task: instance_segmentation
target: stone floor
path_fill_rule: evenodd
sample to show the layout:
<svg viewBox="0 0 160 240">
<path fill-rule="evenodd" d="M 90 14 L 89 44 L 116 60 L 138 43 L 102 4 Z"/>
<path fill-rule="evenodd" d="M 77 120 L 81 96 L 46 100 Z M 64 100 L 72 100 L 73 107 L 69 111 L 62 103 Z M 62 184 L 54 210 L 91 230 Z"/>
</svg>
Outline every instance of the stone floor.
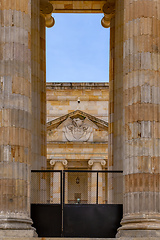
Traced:
<svg viewBox="0 0 160 240">
<path fill-rule="evenodd" d="M 0 240 L 111 240 L 115 238 L 34 238 L 22 237 L 24 238 L 20 237 L 21 238 L 16 237 L 12 237 L 8 238 L 4 237 L 3 239 L 3 237 L 1 238 L 0 236 Z M 123 240 L 160 240 L 160 238 L 143 237 L 139 238 L 130 238 L 126 237 L 124 238 L 118 238 L 116 239 Z"/>
</svg>

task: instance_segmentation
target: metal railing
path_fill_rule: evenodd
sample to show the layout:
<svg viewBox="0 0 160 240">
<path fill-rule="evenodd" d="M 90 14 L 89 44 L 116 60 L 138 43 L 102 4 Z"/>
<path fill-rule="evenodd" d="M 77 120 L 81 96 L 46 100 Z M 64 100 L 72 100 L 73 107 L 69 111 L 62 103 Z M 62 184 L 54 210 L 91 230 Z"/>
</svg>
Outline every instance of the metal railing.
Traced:
<svg viewBox="0 0 160 240">
<path fill-rule="evenodd" d="M 89 170 L 35 170 L 31 170 L 31 203 L 38 204 L 93 204 L 122 203 L 123 182 L 122 171 L 109 171 L 101 170 L 103 171 Z"/>
</svg>

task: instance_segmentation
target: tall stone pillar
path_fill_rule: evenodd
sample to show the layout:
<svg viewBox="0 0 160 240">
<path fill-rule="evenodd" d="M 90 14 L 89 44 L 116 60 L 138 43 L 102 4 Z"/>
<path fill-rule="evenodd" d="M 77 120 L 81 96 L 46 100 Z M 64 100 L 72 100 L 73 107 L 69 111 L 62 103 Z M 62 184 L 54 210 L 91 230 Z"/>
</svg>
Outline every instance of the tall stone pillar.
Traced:
<svg viewBox="0 0 160 240">
<path fill-rule="evenodd" d="M 45 20 L 43 16 L 40 16 L 40 86 L 41 90 L 40 94 L 41 106 L 41 113 L 40 117 L 41 121 L 41 168 L 45 168 L 46 170 L 47 164 L 47 151 L 46 132 L 46 92 L 46 25 Z"/>
<path fill-rule="evenodd" d="M 48 0 L 32 0 L 32 22 L 31 29 L 32 27 L 31 36 L 31 48 L 32 52 L 31 56 L 32 62 L 32 84 L 31 88 L 32 96 L 32 120 L 33 118 L 32 125 L 32 169 L 42 169 L 46 168 L 47 161 L 46 160 L 46 30 L 46 26 L 51 28 L 54 24 L 54 20 L 51 15 L 53 8 L 52 4 L 49 3 Z"/>
<path fill-rule="evenodd" d="M 110 22 L 110 62 L 109 86 L 109 124 L 108 143 L 108 170 L 113 170 L 114 162 L 114 110 L 115 112 L 114 105 L 114 91 L 115 85 L 114 87 L 115 79 L 114 69 L 115 61 L 115 17 L 113 17 Z M 108 175 L 108 199 L 107 199 L 110 204 L 115 202 L 114 195 L 114 187 L 113 185 L 114 177 L 112 173 L 111 173 L 109 174 Z"/>
<path fill-rule="evenodd" d="M 53 203 L 58 204 L 60 203 L 61 195 L 62 194 L 61 191 L 61 177 L 60 172 L 53 172 L 52 174 L 51 172 L 51 176 L 50 191 L 50 202 Z M 52 160 L 51 159 L 50 164 L 55 167 L 54 168 L 53 170 L 64 170 L 64 169 L 67 165 L 67 160 L 63 159 L 55 159 L 57 160 Z M 66 191 L 65 192 L 66 194 Z"/>
<path fill-rule="evenodd" d="M 109 155 L 108 160 L 108 170 L 112 170 L 119 171 L 123 170 L 123 24 L 122 26 L 123 18 L 123 4 L 117 2 L 116 0 L 116 5 L 109 3 L 104 4 L 103 8 L 104 16 L 102 20 L 102 26 L 108 28 L 106 27 L 110 27 L 110 63 L 109 86 L 109 132 L 108 141 L 109 139 L 108 148 Z M 116 204 L 123 203 L 123 175 L 116 173 L 108 173 L 108 203 L 112 204 Z M 122 13 L 115 16 L 115 10 Z"/>
<path fill-rule="evenodd" d="M 32 141 L 31 148 L 32 166 L 31 164 L 32 169 L 37 170 L 46 169 L 47 165 L 46 152 L 47 145 L 46 147 L 46 26 L 51 28 L 54 24 L 54 20 L 51 15 L 53 7 L 47 0 L 32 0 L 31 11 L 31 64 L 32 82 L 31 82 L 32 114 Z M 46 185 L 47 183 L 46 174 L 33 174 L 31 180 L 32 190 L 31 194 L 33 199 L 38 199 L 42 203 L 46 202 L 47 196 Z M 39 183 L 39 186 L 36 184 Z"/>
<path fill-rule="evenodd" d="M 32 120 L 31 115 L 31 0 L 23 0 L 11 1 L 1 0 L 0 7 L 0 89 L 0 237 L 7 236 L 34 236 L 34 231 L 31 226 L 32 222 L 30 218 L 30 187 L 31 153 L 31 124 Z"/>
<path fill-rule="evenodd" d="M 91 184 L 90 199 L 92 204 L 95 204 L 97 199 L 96 200 L 97 194 L 97 174 L 96 172 L 92 172 L 94 173 L 91 173 L 91 180 L 90 178 Z M 106 161 L 103 159 L 92 159 L 94 160 L 89 160 L 88 163 L 90 167 L 91 165 L 92 169 L 93 170 L 99 170 L 101 171 L 103 166 L 107 165 L 106 164 Z M 98 204 L 102 204 L 104 200 L 103 197 L 103 190 L 102 177 L 102 173 L 98 173 L 98 200 Z"/>
<path fill-rule="evenodd" d="M 144 1 L 139 0 L 133 1 L 124 0 L 120 1 L 123 6 L 123 12 L 124 16 L 122 24 L 123 26 L 123 97 L 124 129 L 124 156 L 123 160 L 124 182 L 124 213 L 120 228 L 117 236 L 138 237 L 160 237 L 160 168 L 159 169 L 160 161 L 160 87 L 159 83 L 160 75 L 159 71 L 160 67 L 159 55 L 160 43 L 160 34 L 159 30 L 160 16 L 159 0 L 152 1 L 148 0 Z M 118 10 L 119 1 L 117 0 L 117 7 L 116 11 L 117 17 L 121 15 L 122 11 Z"/>
</svg>

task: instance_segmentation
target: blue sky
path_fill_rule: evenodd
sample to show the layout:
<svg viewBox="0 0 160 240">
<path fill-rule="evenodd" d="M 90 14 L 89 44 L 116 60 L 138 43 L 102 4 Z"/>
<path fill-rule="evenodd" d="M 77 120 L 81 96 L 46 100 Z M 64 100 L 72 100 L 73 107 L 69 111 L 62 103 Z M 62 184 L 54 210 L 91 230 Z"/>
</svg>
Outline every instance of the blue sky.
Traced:
<svg viewBox="0 0 160 240">
<path fill-rule="evenodd" d="M 52 14 L 55 19 L 55 25 L 51 28 L 47 30 L 47 82 L 105 82 L 109 81 L 109 29 L 106 29 L 101 26 L 101 20 L 104 14 Z"/>
</svg>

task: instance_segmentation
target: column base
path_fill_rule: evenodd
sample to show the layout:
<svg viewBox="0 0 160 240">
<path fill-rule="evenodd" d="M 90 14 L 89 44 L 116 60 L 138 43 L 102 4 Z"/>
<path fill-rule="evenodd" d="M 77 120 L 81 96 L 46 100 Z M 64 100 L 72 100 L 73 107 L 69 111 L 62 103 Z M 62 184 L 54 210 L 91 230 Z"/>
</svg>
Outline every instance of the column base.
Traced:
<svg viewBox="0 0 160 240">
<path fill-rule="evenodd" d="M 149 239 L 152 238 L 158 238 L 159 240 L 160 236 L 160 230 L 119 230 L 116 236 L 116 238 L 129 238 L 127 239 L 134 238 L 143 238 L 141 237 L 145 238 L 144 237 Z"/>
<path fill-rule="evenodd" d="M 24 238 L 28 237 L 26 238 L 38 237 L 37 233 L 36 233 L 35 229 L 29 230 L 7 230 L 9 229 L 5 230 L 1 230 L 0 228 L 0 239 L 3 238 Z"/>
<path fill-rule="evenodd" d="M 160 215 L 158 214 L 138 214 L 133 215 L 135 214 L 128 216 L 126 216 L 122 219 L 121 224 L 122 225 L 118 230 L 116 237 L 117 238 L 124 237 L 133 238 L 150 237 L 160 237 Z"/>
<path fill-rule="evenodd" d="M 12 213 L 10 217 L 2 216 L 1 214 L 0 219 L 0 237 L 36 237 L 37 235 L 35 228 L 32 227 L 33 222 L 32 222 L 31 218 L 27 217 L 28 216 L 23 216 L 19 214 L 14 214 L 18 216 L 15 217 L 14 218 Z"/>
</svg>

